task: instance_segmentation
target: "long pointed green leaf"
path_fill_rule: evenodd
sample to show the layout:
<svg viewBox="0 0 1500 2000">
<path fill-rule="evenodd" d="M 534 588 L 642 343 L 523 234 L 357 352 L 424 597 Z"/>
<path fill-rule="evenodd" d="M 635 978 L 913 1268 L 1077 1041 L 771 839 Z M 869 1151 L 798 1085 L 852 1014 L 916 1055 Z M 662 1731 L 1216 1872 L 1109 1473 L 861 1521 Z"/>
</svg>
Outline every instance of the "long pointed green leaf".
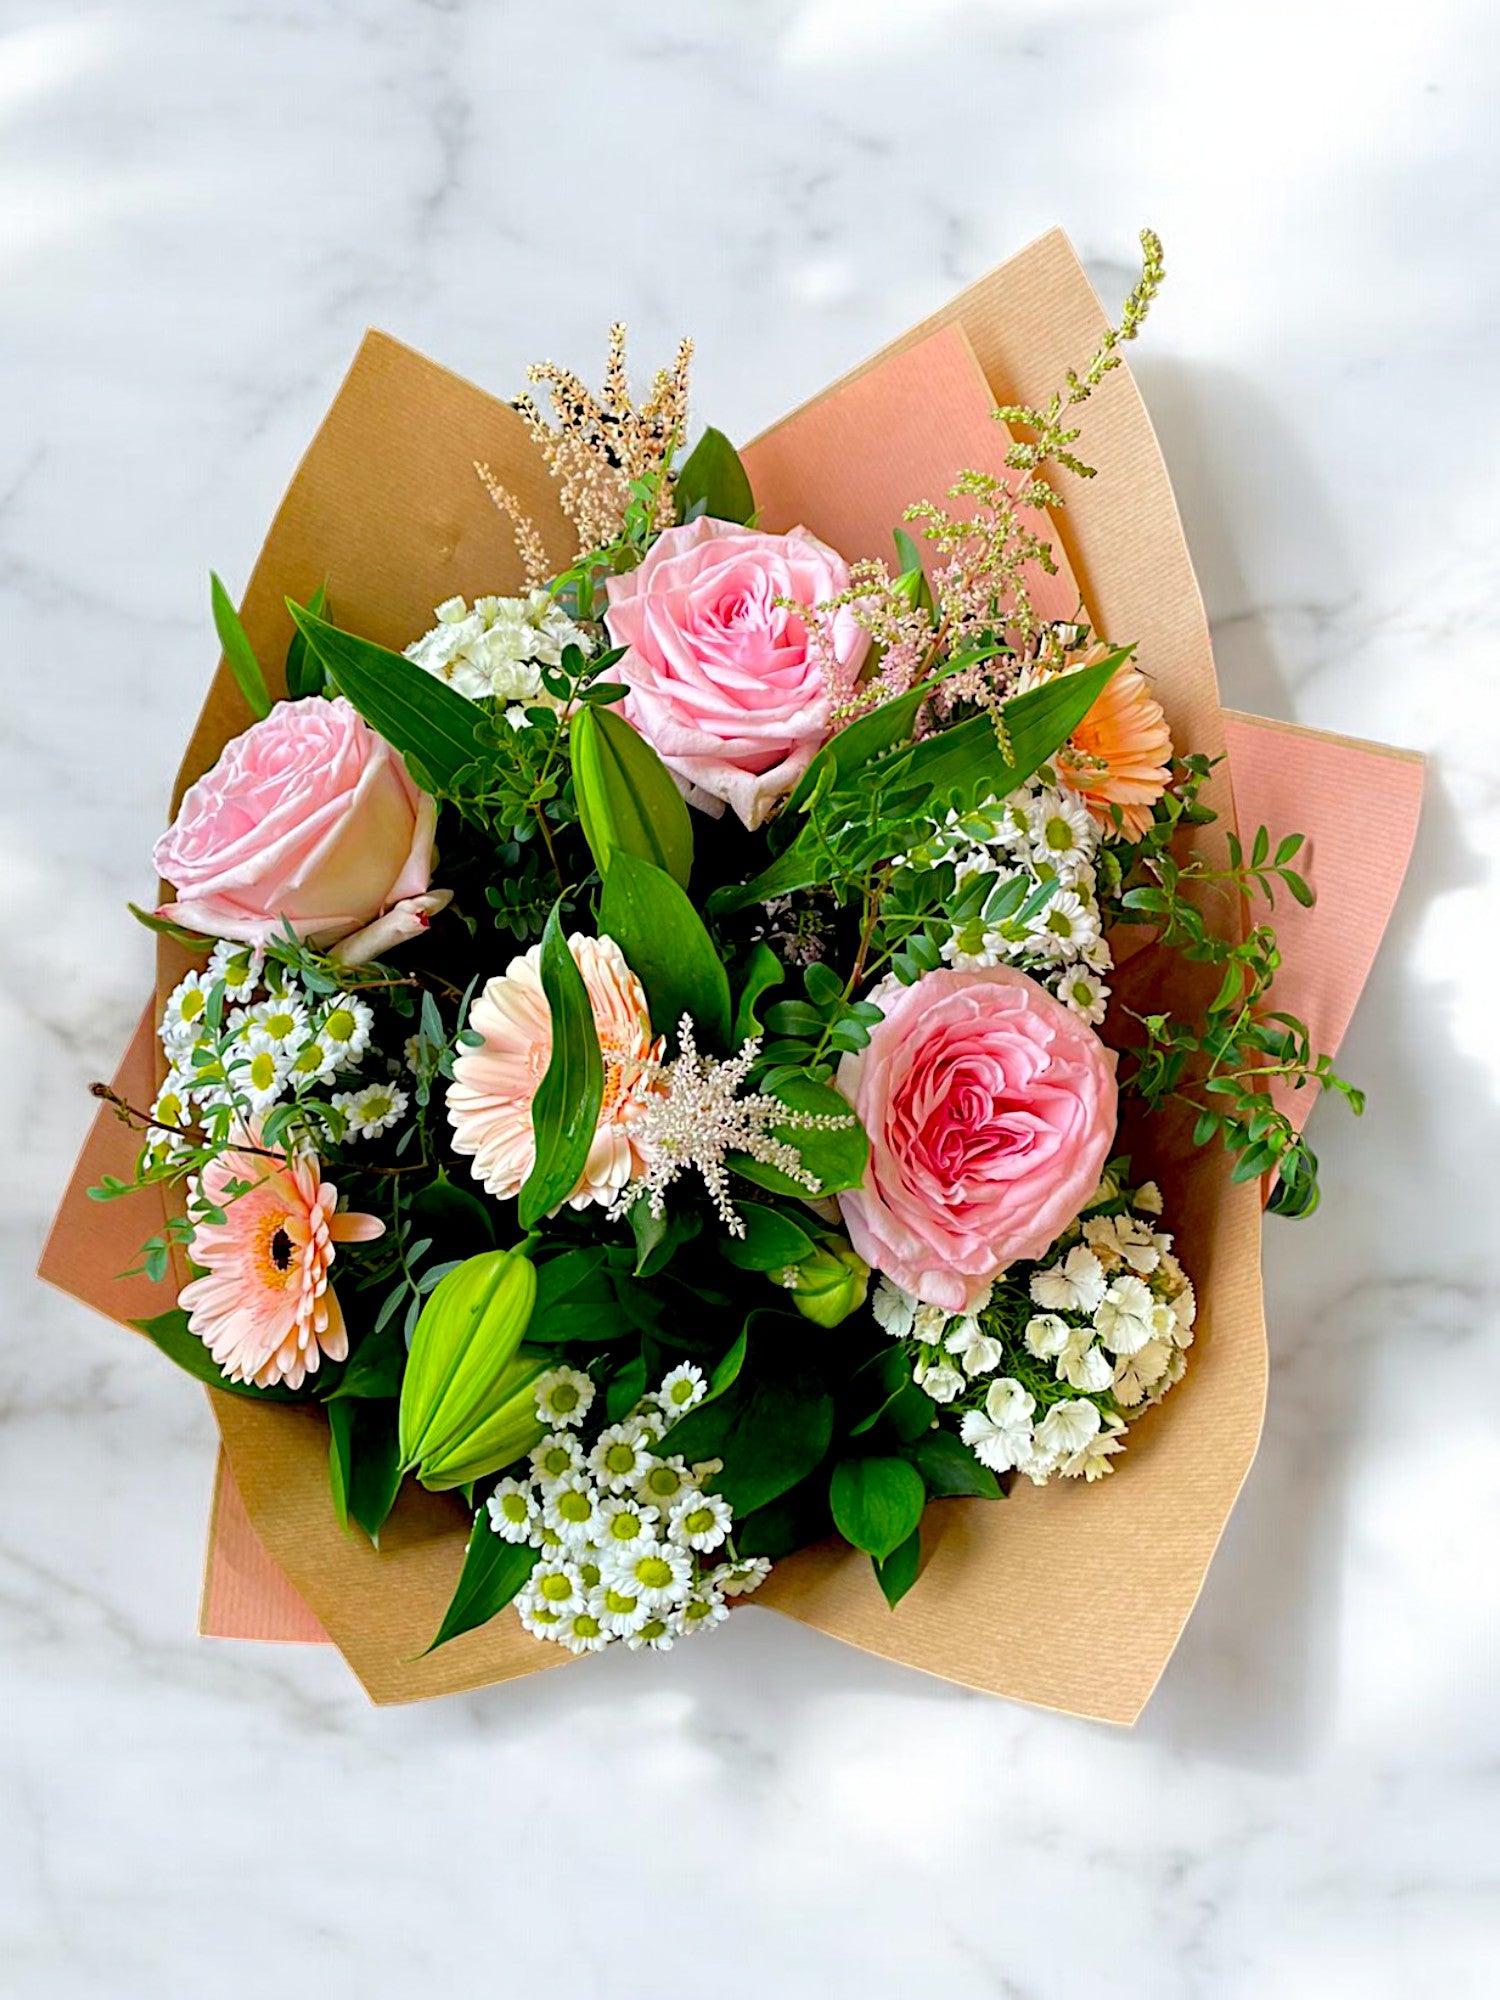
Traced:
<svg viewBox="0 0 1500 2000">
<path fill-rule="evenodd" d="M 751 485 L 740 456 L 725 434 L 711 426 L 702 435 L 675 477 L 674 490 L 679 522 L 701 514 L 741 525 L 750 522 L 756 510 Z"/>
<path fill-rule="evenodd" d="M 1130 654 L 1122 647 L 1091 668 L 1054 678 L 1006 703 L 1001 712 L 1009 743 L 1010 757 L 1003 756 L 994 723 L 981 714 L 910 747 L 864 775 L 864 782 L 882 790 L 922 792 L 936 809 L 963 808 L 1010 794 L 1055 754 L 1086 716 L 1104 685 Z M 745 885 L 729 885 L 715 892 L 707 906 L 712 914 L 724 914 L 809 886 L 822 879 L 823 847 L 803 832 L 776 861 Z M 847 775 L 847 783 L 859 782 L 863 765 Z M 883 709 L 860 720 L 872 723 Z"/>
<path fill-rule="evenodd" d="M 241 692 L 257 719 L 262 719 L 270 713 L 272 705 L 263 672 L 233 603 L 218 575 L 211 572 L 211 605 L 216 629 L 225 658 Z"/>
<path fill-rule="evenodd" d="M 417 764 L 422 774 L 440 789 L 448 789 L 459 772 L 482 756 L 481 710 L 398 653 L 336 628 L 288 599 L 288 611 L 316 657 L 321 660 L 335 686 L 386 741 Z"/>
<path fill-rule="evenodd" d="M 475 1517 L 458 1583 L 442 1622 L 423 1656 L 449 1641 L 488 1622 L 511 1602 L 528 1578 L 541 1553 L 528 1545 L 508 1543 L 492 1531 L 483 1509 Z"/>
<path fill-rule="evenodd" d="M 665 765 L 629 722 L 611 708 L 585 705 L 570 724 L 573 772 L 580 822 L 601 877 L 607 876 L 613 854 L 624 851 L 653 864 L 686 889 L 693 859 L 693 835 L 688 808 Z"/>
<path fill-rule="evenodd" d="M 548 917 L 541 944 L 541 982 L 551 1011 L 552 1047 L 550 1062 L 533 1102 L 532 1115 L 536 1151 L 533 1168 L 519 1194 L 519 1220 L 527 1230 L 571 1195 L 582 1174 L 597 1125 L 603 1094 L 603 1063 L 588 992 L 563 934 L 560 897 Z"/>
<path fill-rule="evenodd" d="M 702 921 L 683 889 L 659 868 L 623 849 L 614 854 L 605 877 L 599 905 L 599 930 L 617 943 L 645 990 L 654 1027 L 658 1033 L 674 1034 L 684 1012 L 719 1046 L 727 1045 L 730 1027 L 730 994 L 727 974 Z"/>
</svg>

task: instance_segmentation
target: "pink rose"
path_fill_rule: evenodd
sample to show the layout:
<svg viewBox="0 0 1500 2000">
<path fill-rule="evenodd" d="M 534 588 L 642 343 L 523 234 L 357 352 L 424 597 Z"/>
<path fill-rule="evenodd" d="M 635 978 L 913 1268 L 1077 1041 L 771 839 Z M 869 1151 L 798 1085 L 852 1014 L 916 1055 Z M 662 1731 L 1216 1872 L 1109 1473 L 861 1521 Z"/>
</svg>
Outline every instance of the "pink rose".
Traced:
<svg viewBox="0 0 1500 2000">
<path fill-rule="evenodd" d="M 614 643 L 628 649 L 616 672 L 629 689 L 622 711 L 676 777 L 689 802 L 716 816 L 729 804 L 748 828 L 759 826 L 776 800 L 791 790 L 830 731 L 830 703 L 823 663 L 801 616 L 776 601 L 784 598 L 810 607 L 837 597 L 850 586 L 844 559 L 801 527 L 776 536 L 704 517 L 663 533 L 637 570 L 608 580 L 607 624 Z M 870 641 L 846 608 L 831 617 L 830 660 L 842 680 L 852 681 Z"/>
<path fill-rule="evenodd" d="M 1007 967 L 934 970 L 908 988 L 888 979 L 871 997 L 886 1010 L 866 1049 L 841 1059 L 837 1086 L 858 1112 L 870 1140 L 870 1163 L 863 1186 L 838 1197 L 850 1239 L 861 1257 L 919 1299 L 954 1313 L 977 1309 L 994 1278 L 1015 1260 L 1039 1258 L 1079 1213 L 1097 1186 L 1116 1128 L 1115 1057 L 1092 1031 L 1026 975 Z"/>
<path fill-rule="evenodd" d="M 226 746 L 214 767 L 187 790 L 173 825 L 155 844 L 154 865 L 177 893 L 157 914 L 210 936 L 262 943 L 289 923 L 298 936 L 322 947 L 341 943 L 340 956 L 357 963 L 424 928 L 429 915 L 448 901 L 448 892 L 429 890 L 436 803 L 413 784 L 400 757 L 343 698 L 283 702 Z"/>
</svg>

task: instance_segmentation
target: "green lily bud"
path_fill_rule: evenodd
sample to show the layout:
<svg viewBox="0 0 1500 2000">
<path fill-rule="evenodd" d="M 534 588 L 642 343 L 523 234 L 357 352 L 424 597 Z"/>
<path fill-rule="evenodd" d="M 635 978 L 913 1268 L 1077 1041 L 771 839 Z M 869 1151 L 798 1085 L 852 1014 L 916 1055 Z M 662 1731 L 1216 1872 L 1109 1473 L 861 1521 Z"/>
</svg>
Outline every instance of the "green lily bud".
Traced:
<svg viewBox="0 0 1500 2000">
<path fill-rule="evenodd" d="M 864 1304 L 871 1270 L 844 1238 L 820 1233 L 811 1253 L 782 1274 L 796 1310 L 816 1324 L 828 1328 L 835 1327 Z"/>
<path fill-rule="evenodd" d="M 535 1268 L 519 1251 L 495 1251 L 469 1258 L 441 1280 L 427 1299 L 414 1330 L 399 1405 L 399 1442 L 402 1466 L 433 1491 L 462 1486 L 506 1465 L 530 1449 L 545 1432 L 535 1410 L 534 1385 L 550 1364 L 546 1357 L 521 1349 L 538 1289 Z"/>
</svg>

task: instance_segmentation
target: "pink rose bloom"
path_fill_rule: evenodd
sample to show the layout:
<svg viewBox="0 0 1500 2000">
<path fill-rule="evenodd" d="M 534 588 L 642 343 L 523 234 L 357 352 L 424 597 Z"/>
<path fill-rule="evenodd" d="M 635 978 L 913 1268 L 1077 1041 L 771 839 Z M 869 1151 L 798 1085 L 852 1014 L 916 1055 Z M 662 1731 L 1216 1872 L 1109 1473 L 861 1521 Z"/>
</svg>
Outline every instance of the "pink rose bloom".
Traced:
<svg viewBox="0 0 1500 2000">
<path fill-rule="evenodd" d="M 843 1057 L 836 1081 L 870 1136 L 870 1164 L 862 1187 L 838 1196 L 849 1237 L 862 1258 L 921 1300 L 955 1313 L 977 1310 L 995 1277 L 1015 1260 L 1040 1258 L 1094 1194 L 1117 1128 L 1116 1059 L 1092 1031 L 1026 975 L 1007 967 L 934 970 L 909 987 L 887 979 L 871 997 L 886 1010 L 864 1051 Z"/>
<path fill-rule="evenodd" d="M 630 692 L 621 706 L 626 717 L 672 771 L 689 802 L 717 817 L 728 803 L 748 828 L 760 825 L 775 802 L 793 788 L 830 732 L 830 701 L 824 663 L 802 618 L 776 601 L 782 597 L 812 608 L 849 588 L 849 570 L 842 558 L 802 527 L 777 536 L 702 516 L 663 533 L 637 570 L 608 580 L 607 626 L 614 643 L 627 649 L 616 671 Z M 846 607 L 831 617 L 829 666 L 841 684 L 853 681 L 870 641 Z"/>
<path fill-rule="evenodd" d="M 412 783 L 402 759 L 343 698 L 285 701 L 227 745 L 213 768 L 188 789 L 172 827 L 155 843 L 154 866 L 177 893 L 157 914 L 210 936 L 262 944 L 289 923 L 298 936 L 352 963 L 365 961 L 425 928 L 429 915 L 449 901 L 449 892 L 429 890 L 437 806 Z"/>
</svg>

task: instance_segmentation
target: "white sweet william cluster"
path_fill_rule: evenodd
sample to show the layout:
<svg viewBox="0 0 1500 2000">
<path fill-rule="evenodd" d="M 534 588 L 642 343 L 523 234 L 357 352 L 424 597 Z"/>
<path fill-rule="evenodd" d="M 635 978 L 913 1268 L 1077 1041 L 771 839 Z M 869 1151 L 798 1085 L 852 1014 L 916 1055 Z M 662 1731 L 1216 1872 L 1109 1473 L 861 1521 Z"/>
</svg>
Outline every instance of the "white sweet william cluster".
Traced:
<svg viewBox="0 0 1500 2000">
<path fill-rule="evenodd" d="M 689 1466 L 680 1457 L 655 1450 L 671 1424 L 702 1400 L 707 1384 L 700 1369 L 686 1363 L 670 1371 L 656 1391 L 640 1399 L 622 1420 L 606 1425 L 588 1444 L 584 1432 L 597 1392 L 589 1374 L 562 1366 L 541 1377 L 536 1390 L 539 1416 L 554 1427 L 531 1452 L 529 1476 L 502 1479 L 487 1503 L 490 1525 L 504 1540 L 537 1549 L 538 1560 L 515 1602 L 522 1623 L 532 1635 L 585 1654 L 621 1640 L 632 1649 L 669 1650 L 678 1638 L 710 1629 L 727 1615 L 727 1598 L 755 1590 L 771 1568 L 764 1558 L 735 1559 L 730 1552 L 733 1514 L 726 1500 L 706 1489 L 721 1466 L 717 1460 Z"/>
<path fill-rule="evenodd" d="M 189 971 L 168 998 L 158 1030 L 168 1070 L 150 1111 L 154 1123 L 145 1148 L 147 1165 L 171 1165 L 196 1149 L 193 1132 L 215 1147 L 224 1145 L 238 1126 L 262 1119 L 281 1101 L 317 1090 L 341 1117 L 343 1138 L 375 1138 L 395 1124 L 407 1110 L 409 1095 L 394 1082 L 377 1081 L 328 1094 L 328 1085 L 363 1065 L 371 1049 L 373 1014 L 367 1002 L 342 991 L 315 992 L 293 973 L 251 945 L 220 941 L 202 971 Z"/>
<path fill-rule="evenodd" d="M 587 655 L 592 646 L 587 634 L 564 613 L 547 590 L 538 588 L 519 598 L 488 596 L 477 599 L 471 609 L 463 597 L 450 598 L 435 609 L 436 626 L 406 649 L 407 657 L 472 701 L 494 697 L 512 704 L 506 716 L 515 728 L 525 726 L 525 706 L 560 707 L 562 702 L 545 688 L 541 669 L 559 667 L 565 649 L 572 645 Z"/>
<path fill-rule="evenodd" d="M 1172 1249 L 1172 1238 L 1155 1227 L 1162 1201 L 1153 1182 L 1125 1194 L 1113 1168 L 1094 1204 L 1038 1264 L 1005 1272 L 982 1308 L 958 1318 L 915 1300 L 883 1278 L 872 1302 L 875 1317 L 889 1334 L 912 1345 L 914 1380 L 958 1420 L 959 1434 L 979 1461 L 997 1473 L 1020 1471 L 1040 1486 L 1055 1477 L 1097 1478 L 1110 1472 L 1131 1419 L 1163 1397 L 1184 1373 L 1196 1312 L 1193 1287 Z"/>
<path fill-rule="evenodd" d="M 1012 965 L 1034 977 L 1090 1025 L 1103 1020 L 1109 996 L 1104 977 L 1113 966 L 1095 890 L 1099 827 L 1073 795 L 1035 778 L 996 808 L 963 814 L 951 813 L 929 838 L 904 858 L 904 864 L 924 871 L 947 861 L 954 867 L 956 894 L 979 877 L 988 885 L 979 913 L 956 926 L 941 948 L 945 961 L 958 967 Z"/>
</svg>

